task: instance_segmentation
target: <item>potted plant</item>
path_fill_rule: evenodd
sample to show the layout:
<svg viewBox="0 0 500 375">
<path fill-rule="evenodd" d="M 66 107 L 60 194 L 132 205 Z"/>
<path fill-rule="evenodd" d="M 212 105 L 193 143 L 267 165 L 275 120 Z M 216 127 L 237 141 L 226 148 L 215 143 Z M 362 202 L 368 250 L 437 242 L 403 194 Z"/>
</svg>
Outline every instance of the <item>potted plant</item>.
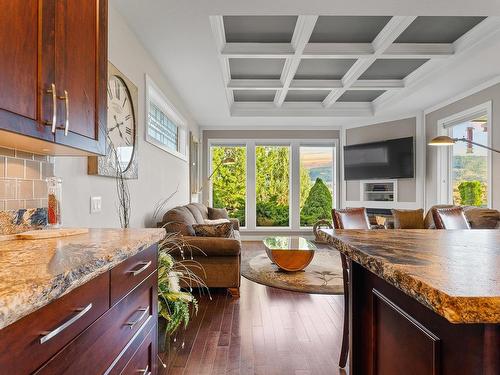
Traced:
<svg viewBox="0 0 500 375">
<path fill-rule="evenodd" d="M 192 259 L 192 255 L 193 251 L 202 251 L 191 245 L 182 239 L 182 237 L 175 233 L 167 233 L 164 239 L 159 243 L 158 266 L 158 341 L 159 351 L 163 352 L 167 351 L 169 347 L 170 339 L 181 325 L 186 328 L 190 320 L 192 313 L 196 314 L 198 307 L 197 301 L 192 292 L 193 287 L 199 288 L 208 292 L 205 282 L 190 270 L 195 267 L 203 270 L 203 267 L 197 262 Z M 181 254 L 182 260 L 175 260 L 170 252 L 177 251 Z M 187 286 L 184 291 L 181 285 Z M 188 259 L 185 258 L 187 253 Z"/>
</svg>

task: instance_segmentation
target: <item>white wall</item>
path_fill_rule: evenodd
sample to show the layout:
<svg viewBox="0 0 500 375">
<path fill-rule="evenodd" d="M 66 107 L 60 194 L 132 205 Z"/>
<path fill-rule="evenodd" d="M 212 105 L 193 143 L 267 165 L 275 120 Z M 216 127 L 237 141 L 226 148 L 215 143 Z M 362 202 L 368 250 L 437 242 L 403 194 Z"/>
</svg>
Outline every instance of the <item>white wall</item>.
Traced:
<svg viewBox="0 0 500 375">
<path fill-rule="evenodd" d="M 181 114 L 186 118 L 191 131 L 198 135 L 199 130 L 177 94 L 170 85 L 157 64 L 141 44 L 119 13 L 110 5 L 109 10 L 109 60 L 139 88 L 138 117 L 138 146 L 139 180 L 129 180 L 131 199 L 131 227 L 155 226 L 151 219 L 155 203 L 171 194 L 179 185 L 179 190 L 171 200 L 169 207 L 187 203 L 189 199 L 189 167 L 187 162 L 177 158 L 144 141 L 145 81 L 144 76 L 146 72 L 163 91 Z M 55 174 L 63 179 L 63 225 L 68 226 L 99 227 L 116 227 L 120 226 L 117 211 L 116 185 L 113 178 L 87 175 L 87 158 L 60 157 L 55 160 Z M 90 196 L 102 196 L 102 212 L 90 216 Z"/>
</svg>

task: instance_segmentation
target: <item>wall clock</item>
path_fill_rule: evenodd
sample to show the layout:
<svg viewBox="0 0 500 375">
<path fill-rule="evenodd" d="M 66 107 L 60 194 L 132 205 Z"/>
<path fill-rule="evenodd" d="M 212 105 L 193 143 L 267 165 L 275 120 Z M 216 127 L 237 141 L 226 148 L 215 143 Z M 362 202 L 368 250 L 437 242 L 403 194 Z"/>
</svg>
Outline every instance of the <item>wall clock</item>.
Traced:
<svg viewBox="0 0 500 375">
<path fill-rule="evenodd" d="M 138 91 L 136 86 L 112 64 L 108 61 L 107 102 L 107 127 L 105 136 L 107 140 L 107 154 L 104 156 L 92 156 L 88 158 L 88 174 L 115 177 L 121 172 L 125 178 L 134 179 L 138 178 L 137 145 L 137 111 Z"/>
</svg>

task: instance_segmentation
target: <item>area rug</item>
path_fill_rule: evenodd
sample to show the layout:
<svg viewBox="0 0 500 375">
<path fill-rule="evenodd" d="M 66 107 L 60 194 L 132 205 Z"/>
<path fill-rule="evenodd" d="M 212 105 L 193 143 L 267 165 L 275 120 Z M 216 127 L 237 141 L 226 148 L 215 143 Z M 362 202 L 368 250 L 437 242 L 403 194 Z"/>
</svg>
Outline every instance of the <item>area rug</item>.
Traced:
<svg viewBox="0 0 500 375">
<path fill-rule="evenodd" d="M 249 256 L 243 257 L 241 267 L 241 273 L 245 278 L 263 285 L 269 286 L 291 291 L 315 294 L 343 294 L 343 286 L 341 260 L 338 252 L 334 250 L 320 249 L 315 252 L 314 260 L 302 271 L 294 272 L 287 272 L 279 270 L 277 266 L 271 262 L 265 252 L 255 255 L 255 252 Z"/>
</svg>

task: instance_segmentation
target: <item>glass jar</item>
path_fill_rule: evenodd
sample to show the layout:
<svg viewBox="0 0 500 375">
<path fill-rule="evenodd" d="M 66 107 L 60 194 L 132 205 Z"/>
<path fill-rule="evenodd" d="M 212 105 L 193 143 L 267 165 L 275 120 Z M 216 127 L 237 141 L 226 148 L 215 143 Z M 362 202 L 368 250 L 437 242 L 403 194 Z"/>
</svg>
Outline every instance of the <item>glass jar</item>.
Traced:
<svg viewBox="0 0 500 375">
<path fill-rule="evenodd" d="M 50 177 L 46 179 L 47 184 L 48 198 L 47 223 L 49 227 L 54 228 L 59 228 L 62 224 L 61 215 L 62 193 L 62 179 L 57 177 Z"/>
</svg>

